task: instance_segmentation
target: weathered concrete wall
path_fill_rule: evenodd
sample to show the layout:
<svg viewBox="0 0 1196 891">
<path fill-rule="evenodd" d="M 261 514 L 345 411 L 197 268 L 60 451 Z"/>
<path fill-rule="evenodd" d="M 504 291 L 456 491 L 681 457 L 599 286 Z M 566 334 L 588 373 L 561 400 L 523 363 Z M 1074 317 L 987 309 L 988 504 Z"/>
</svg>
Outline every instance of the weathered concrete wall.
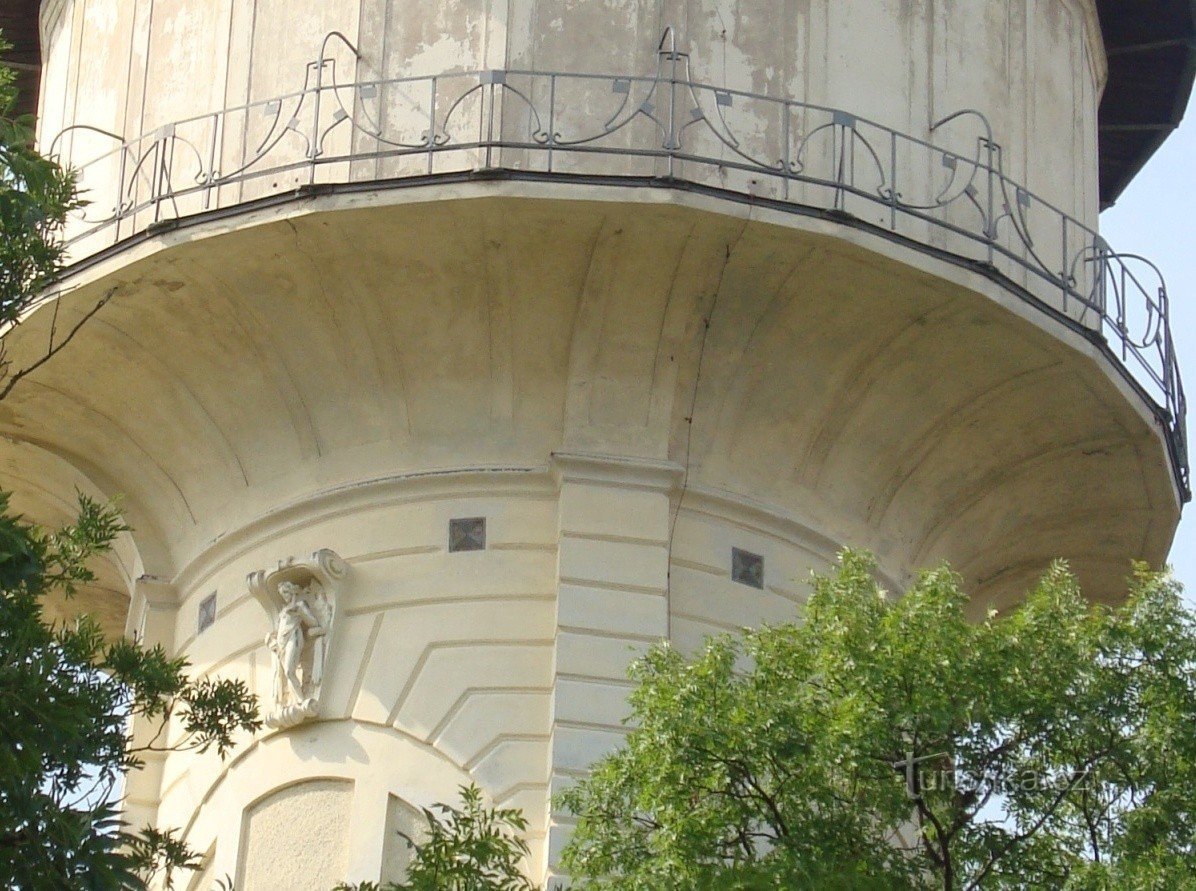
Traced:
<svg viewBox="0 0 1196 891">
<path fill-rule="evenodd" d="M 169 637 L 202 675 L 242 678 L 258 696 L 270 697 L 270 660 L 261 640 L 271 620 L 245 590 L 245 573 L 288 556 L 333 546 L 349 563 L 335 653 L 321 705 L 321 723 L 244 740 L 229 763 L 212 756 L 171 755 L 151 778 L 139 773 L 129 785 L 141 817 L 184 829 L 191 846 L 211 853 L 211 875 L 236 875 L 239 889 L 330 888 L 329 875 L 365 880 L 398 877 L 394 844 L 385 831 L 399 801 L 409 808 L 453 799 L 459 784 L 476 781 L 502 806 L 520 807 L 529 821 L 530 871 L 539 876 L 565 839 L 566 817 L 549 818 L 549 792 L 572 780 L 623 737 L 628 661 L 658 639 L 669 638 L 688 651 L 706 635 L 761 622 L 794 620 L 809 570 L 830 565 L 831 543 L 743 505 L 690 492 L 680 506 L 670 548 L 671 500 L 682 468 L 668 464 L 561 456 L 551 472 L 468 472 L 413 478 L 345 491 L 215 545 L 178 581 Z M 451 553 L 446 550 L 448 520 L 461 515 L 487 519 L 487 548 L 481 552 Z M 764 556 L 765 574 L 761 589 L 733 582 L 729 575 L 732 546 Z M 217 621 L 197 633 L 197 604 L 215 593 Z M 285 828 L 308 824 L 320 830 L 298 836 Z"/>
<path fill-rule="evenodd" d="M 554 623 L 556 539 L 554 490 L 547 475 L 466 474 L 417 478 L 355 489 L 314 503 L 264 527 L 233 536 L 209 551 L 179 582 L 174 637 L 199 672 L 244 678 L 254 692 L 269 700 L 272 664 L 261 640 L 272 620 L 245 589 L 246 573 L 327 546 L 339 551 L 351 567 L 335 632 L 338 637 L 321 702 L 322 723 L 277 734 L 268 732 L 252 746 L 241 746 L 231 766 L 214 757 L 168 757 L 162 772 L 157 820 L 164 825 L 185 825 L 201 850 L 215 843 L 218 860 L 245 879 L 237 887 L 266 887 L 247 865 L 241 812 L 256 795 L 308 773 L 353 781 L 341 878 L 377 881 L 392 847 L 385 834 L 390 795 L 420 807 L 455 799 L 457 786 L 471 780 L 483 786 L 499 803 L 525 809 L 538 866 L 544 838 Z M 447 552 L 449 518 L 481 516 L 487 519 L 487 549 L 480 552 Z M 218 620 L 200 634 L 196 620 L 199 601 L 215 593 Z M 318 836 L 304 842 L 318 848 L 326 842 Z M 318 887 L 313 879 L 286 887 Z M 248 773 L 256 778 L 249 788 L 241 779 Z"/>
<path fill-rule="evenodd" d="M 269 794 L 245 811 L 239 871 L 241 886 L 270 891 L 286 891 L 305 886 L 335 887 L 347 873 L 351 807 L 355 790 L 351 781 L 332 779 L 313 779 L 288 785 Z"/>
<path fill-rule="evenodd" d="M 49 0 L 42 9 L 47 69 L 42 100 L 44 143 L 69 124 L 89 124 L 132 138 L 170 122 L 297 92 L 305 85 L 305 66 L 317 58 L 324 35 L 339 30 L 361 49 L 360 61 L 337 41 L 328 45 L 341 83 L 497 67 L 651 76 L 658 68 L 657 47 L 667 25 L 697 80 L 719 86 L 839 108 L 921 139 L 932 139 L 931 124 L 965 108 L 982 112 L 1004 150 L 1007 174 L 1087 225 L 1096 224 L 1096 119 L 1105 62 L 1093 8 L 1089 0 L 751 0 L 747 2 L 569 2 L 529 0 L 400 3 L 396 0 L 302 4 L 273 0 L 238 3 L 225 0 Z M 776 112 L 744 107 L 729 116 L 747 151 L 774 155 L 782 137 Z M 256 109 L 229 123 L 219 137 L 226 173 L 253 151 L 262 111 Z M 371 116 L 398 128 L 417 101 L 395 89 L 380 100 L 345 94 L 346 103 L 369 103 Z M 932 134 L 936 144 L 971 157 L 983 128 L 970 117 Z M 606 112 L 590 98 L 561 113 L 560 129 L 594 130 Z M 79 164 L 109 147 L 103 138 L 79 132 L 63 142 L 66 159 Z M 933 189 L 937 173 L 912 156 L 902 174 L 910 196 Z M 304 180 L 284 177 L 249 185 L 246 197 L 293 187 Z M 642 172 L 651 162 L 602 160 L 605 173 Z M 186 137 L 204 152 L 213 134 L 201 121 L 189 127 Z M 297 138 L 289 150 L 301 159 L 305 147 Z M 327 149 L 349 138 L 343 127 Z"/>
</svg>

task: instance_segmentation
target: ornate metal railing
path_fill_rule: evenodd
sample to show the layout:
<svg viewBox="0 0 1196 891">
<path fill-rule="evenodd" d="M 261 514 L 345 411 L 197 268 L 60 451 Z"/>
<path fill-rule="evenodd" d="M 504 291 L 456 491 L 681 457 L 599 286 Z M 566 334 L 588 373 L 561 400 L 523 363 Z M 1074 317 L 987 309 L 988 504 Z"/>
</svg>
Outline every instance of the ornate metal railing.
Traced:
<svg viewBox="0 0 1196 891">
<path fill-rule="evenodd" d="M 1002 275 L 1044 308 L 1104 343 L 1136 385 L 1153 401 L 1167 433 L 1179 485 L 1188 491 L 1184 396 L 1168 321 L 1168 295 L 1158 268 L 1141 256 L 1116 254 L 1094 230 L 1013 181 L 1005 172 L 1003 152 L 983 114 L 965 109 L 931 124 L 923 140 L 843 110 L 701 83 L 690 76 L 687 55 L 674 48 L 670 29 L 661 42 L 656 73 L 640 76 L 513 70 L 485 70 L 385 79 L 361 79 L 364 62 L 343 34 L 329 34 L 296 92 L 175 122 L 130 140 L 86 125 L 72 126 L 55 137 L 50 147 L 76 166 L 88 204 L 67 228 L 72 255 L 77 261 L 129 238 L 188 218 L 324 186 L 400 186 L 442 176 L 501 171 L 514 175 L 588 177 L 591 181 L 700 187 L 802 213 L 818 213 L 897 236 Z M 358 68 L 353 83 L 339 82 L 337 54 Z"/>
</svg>

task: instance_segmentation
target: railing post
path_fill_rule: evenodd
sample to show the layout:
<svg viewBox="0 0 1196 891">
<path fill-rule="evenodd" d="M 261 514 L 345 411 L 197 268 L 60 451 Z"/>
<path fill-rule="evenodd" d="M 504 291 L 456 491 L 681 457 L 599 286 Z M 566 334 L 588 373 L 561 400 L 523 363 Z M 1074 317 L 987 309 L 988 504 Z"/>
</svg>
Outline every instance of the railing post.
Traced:
<svg viewBox="0 0 1196 891">
<path fill-rule="evenodd" d="M 781 160 L 783 191 L 783 198 L 787 201 L 790 197 L 790 176 L 791 172 L 790 143 L 791 139 L 790 132 L 791 103 L 783 100 L 781 104 L 782 114 L 782 153 Z"/>
<path fill-rule="evenodd" d="M 832 137 L 832 176 L 835 184 L 834 188 L 833 207 L 836 211 L 841 209 L 843 169 L 844 164 L 843 133 L 842 125 L 837 120 L 839 112 L 832 112 L 834 122 L 831 129 Z"/>
<path fill-rule="evenodd" d="M 846 193 L 849 159 L 849 141 L 854 149 L 854 141 L 850 132 L 854 127 L 854 117 L 839 109 L 832 113 L 832 146 L 835 188 L 834 193 L 834 209 L 846 212 Z"/>
<path fill-rule="evenodd" d="M 547 117 L 548 126 L 547 137 L 547 172 L 551 173 L 553 169 L 553 149 L 555 138 L 555 107 L 556 81 L 557 75 L 554 73 L 549 75 L 549 103 Z"/>
<path fill-rule="evenodd" d="M 1162 352 L 1164 396 L 1168 411 L 1172 418 L 1172 426 L 1179 422 L 1176 410 L 1176 398 L 1175 377 L 1172 352 L 1172 343 L 1169 328 L 1164 328 L 1163 347 Z"/>
<path fill-rule="evenodd" d="M 209 161 L 206 177 L 207 181 L 204 193 L 204 210 L 210 209 L 211 204 L 211 198 L 216 172 L 216 156 L 218 140 L 218 132 L 221 128 L 221 124 L 223 119 L 220 113 L 214 113 L 212 117 L 212 131 L 210 144 Z"/>
<path fill-rule="evenodd" d="M 479 114 L 477 136 L 477 144 L 484 153 L 488 153 L 488 147 L 484 136 L 485 132 L 486 102 L 485 74 L 484 71 L 479 77 L 480 88 L 478 92 L 479 100 Z M 488 166 L 488 162 L 483 162 L 483 167 Z"/>
<path fill-rule="evenodd" d="M 1173 431 L 1180 422 L 1180 413 L 1178 395 L 1181 385 L 1177 384 L 1176 364 L 1173 352 L 1173 344 L 1170 331 L 1168 298 L 1165 285 L 1159 287 L 1160 311 L 1162 315 L 1159 335 L 1163 366 L 1164 397 L 1168 411 L 1171 416 Z"/>
<path fill-rule="evenodd" d="M 1093 272 L 1095 279 L 1093 284 L 1092 293 L 1096 301 L 1098 311 L 1103 319 L 1108 317 L 1107 307 L 1108 267 L 1107 253 L 1104 247 L 1103 240 L 1098 236 L 1094 236 L 1093 243 L 1094 260 L 1093 265 Z"/>
<path fill-rule="evenodd" d="M 995 213 L 995 186 L 994 179 L 996 175 L 996 151 L 995 144 L 991 136 L 984 139 L 987 152 L 987 192 L 986 225 L 988 229 L 987 238 L 987 261 L 990 265 L 994 265 L 995 255 L 995 242 L 997 235 Z"/>
<path fill-rule="evenodd" d="M 164 163 L 164 141 L 165 137 L 159 135 L 155 142 L 154 149 L 154 174 L 151 180 L 151 199 L 153 203 L 153 223 L 160 222 L 160 211 L 162 196 L 162 170 Z"/>
<path fill-rule="evenodd" d="M 485 169 L 491 169 L 493 165 L 493 149 L 496 101 L 496 81 L 499 76 L 496 71 L 483 76 L 489 81 L 487 90 L 483 90 L 482 112 L 485 124 Z M 488 112 L 485 97 L 485 92 L 489 93 Z"/>
<path fill-rule="evenodd" d="M 323 72 L 326 61 L 322 51 L 316 63 L 316 72 L 313 103 L 313 118 L 311 132 L 311 144 L 309 150 L 309 185 L 314 185 L 316 177 L 316 170 L 317 158 L 320 152 L 320 118 L 323 82 Z"/>
<path fill-rule="evenodd" d="M 676 120 L 677 65 L 677 56 L 674 45 L 669 55 L 670 61 L 668 135 L 668 177 L 671 179 L 675 177 L 675 163 L 677 147 Z"/>
<path fill-rule="evenodd" d="M 1108 262 L 1102 239 L 1099 235 L 1094 235 L 1092 241 L 1092 258 L 1091 262 L 1094 279 L 1089 290 L 1090 300 L 1094 303 L 1100 318 L 1100 325 L 1102 332 L 1106 323 L 1113 323 L 1118 329 L 1118 337 L 1124 341 L 1124 336 L 1119 323 L 1110 319 L 1107 311 L 1108 267 Z"/>
<path fill-rule="evenodd" d="M 436 142 L 436 126 L 437 76 L 433 75 L 430 80 L 429 119 L 428 123 L 427 148 L 427 174 L 432 175 L 434 167 L 433 159 Z"/>
<path fill-rule="evenodd" d="M 1118 326 L 1121 336 L 1122 347 L 1121 351 L 1122 363 L 1126 362 L 1128 358 L 1129 334 L 1127 311 L 1127 272 L 1124 262 L 1121 260 L 1119 281 L 1115 291 L 1118 307 Z"/>
<path fill-rule="evenodd" d="M 125 215 L 126 178 L 127 172 L 128 142 L 121 142 L 119 150 L 118 183 L 115 212 L 115 235 L 113 243 L 120 242 L 121 225 Z"/>
<path fill-rule="evenodd" d="M 1063 313 L 1067 312 L 1069 293 L 1069 257 L 1068 218 L 1066 214 L 1061 214 L 1061 249 L 1062 253 L 1061 260 L 1061 271 L 1059 275 L 1062 294 L 1062 303 Z M 1083 315 L 1083 309 L 1080 314 Z"/>
<path fill-rule="evenodd" d="M 898 170 L 897 135 L 896 131 L 890 129 L 890 198 L 889 202 L 890 208 L 890 225 L 891 231 L 897 231 L 898 187 Z"/>
</svg>

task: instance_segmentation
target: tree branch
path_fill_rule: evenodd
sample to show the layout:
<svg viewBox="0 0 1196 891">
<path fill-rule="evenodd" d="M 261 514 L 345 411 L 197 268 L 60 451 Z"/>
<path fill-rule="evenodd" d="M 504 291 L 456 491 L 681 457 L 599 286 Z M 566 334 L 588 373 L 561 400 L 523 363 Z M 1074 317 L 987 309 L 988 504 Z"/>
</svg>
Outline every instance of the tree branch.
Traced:
<svg viewBox="0 0 1196 891">
<path fill-rule="evenodd" d="M 115 294 L 117 287 L 114 286 L 76 323 L 62 340 L 56 346 L 53 342 L 57 326 L 56 317 L 52 326 L 50 342 L 46 354 L 27 367 L 11 375 L 0 391 L 0 402 L 8 396 L 19 381 L 45 364 L 70 343 L 82 327 L 104 307 Z"/>
<path fill-rule="evenodd" d="M 1013 836 L 996 852 L 990 855 L 983 867 L 967 886 L 966 891 L 972 891 L 981 887 L 981 883 L 1003 857 L 1017 845 L 1034 836 L 1052 816 L 1075 788 L 1088 774 L 1094 764 L 1107 755 L 1108 751 L 1102 751 L 1090 758 L 1078 769 L 1073 772 L 1069 781 L 1054 797 L 1050 804 L 1033 824 L 1023 832 Z"/>
</svg>

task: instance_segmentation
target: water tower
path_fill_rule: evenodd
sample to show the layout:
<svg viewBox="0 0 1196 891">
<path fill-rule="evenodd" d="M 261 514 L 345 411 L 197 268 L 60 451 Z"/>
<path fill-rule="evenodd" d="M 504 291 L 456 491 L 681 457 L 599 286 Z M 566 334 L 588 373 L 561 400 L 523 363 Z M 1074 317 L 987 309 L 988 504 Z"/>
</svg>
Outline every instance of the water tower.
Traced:
<svg viewBox="0 0 1196 891">
<path fill-rule="evenodd" d="M 1174 124 L 1191 87 L 1193 14 L 1186 0 L 771 0 L 595 3 L 359 0 L 42 0 L 40 145 L 78 168 L 89 204 L 70 225 L 71 268 L 7 346 L 16 365 L 104 300 L 69 348 L 22 383 L 0 407 L 4 477 L 18 507 L 50 524 L 68 517 L 74 490 L 120 496 L 131 527 L 85 602 L 120 629 L 186 656 L 200 674 L 243 677 L 266 703 L 270 725 L 224 760 L 182 753 L 155 761 L 128 780 L 129 819 L 178 827 L 208 861 L 194 888 L 231 875 L 239 889 L 326 888 L 338 881 L 398 877 L 406 854 L 394 831 L 469 780 L 529 817 L 533 876 L 550 877 L 569 827 L 550 796 L 621 739 L 628 659 L 662 637 L 690 649 L 711 633 L 795 616 L 810 568 L 825 568 L 843 544 L 871 548 L 894 589 L 919 568 L 946 558 L 966 577 L 978 608 L 1009 605 L 1055 556 L 1069 559 L 1093 598 L 1117 597 L 1131 558 L 1163 561 L 1188 490 L 1184 408 L 1160 276 L 1147 259 L 1120 255 L 1098 236 L 1098 218 Z"/>
</svg>

